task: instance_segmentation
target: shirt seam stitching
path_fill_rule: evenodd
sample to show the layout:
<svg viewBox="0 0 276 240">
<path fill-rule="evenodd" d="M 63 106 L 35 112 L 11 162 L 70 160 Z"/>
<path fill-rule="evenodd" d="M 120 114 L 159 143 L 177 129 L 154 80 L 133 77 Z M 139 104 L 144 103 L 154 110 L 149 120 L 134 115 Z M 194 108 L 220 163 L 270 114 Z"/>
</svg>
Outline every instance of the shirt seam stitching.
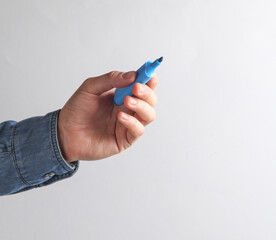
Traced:
<svg viewBox="0 0 276 240">
<path fill-rule="evenodd" d="M 12 149 L 14 164 L 15 167 L 20 179 L 23 183 L 24 184 L 27 186 L 31 186 L 32 185 L 28 183 L 23 177 L 20 171 L 20 169 L 18 165 L 18 162 L 15 151 L 14 137 L 16 133 L 16 131 L 17 123 L 16 123 L 13 128 L 12 137 Z"/>
<path fill-rule="evenodd" d="M 55 141 L 55 133 L 57 126 L 57 113 L 58 111 L 54 112 L 52 112 L 50 118 L 50 125 L 49 123 L 50 130 L 49 128 L 50 135 L 50 139 L 52 152 L 53 152 L 55 157 L 58 161 L 61 166 L 62 166 L 64 170 L 69 171 L 71 171 L 75 169 L 71 169 L 67 166 L 65 166 L 65 163 L 61 162 L 64 160 L 60 159 L 60 158 L 58 150 L 56 144 L 58 143 L 56 142 Z"/>
</svg>

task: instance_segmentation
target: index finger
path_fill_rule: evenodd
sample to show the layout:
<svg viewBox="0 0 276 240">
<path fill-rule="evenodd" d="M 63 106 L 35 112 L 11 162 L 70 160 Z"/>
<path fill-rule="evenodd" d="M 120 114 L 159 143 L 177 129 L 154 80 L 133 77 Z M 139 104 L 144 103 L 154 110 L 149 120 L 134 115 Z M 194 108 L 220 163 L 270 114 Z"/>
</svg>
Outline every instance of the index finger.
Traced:
<svg viewBox="0 0 276 240">
<path fill-rule="evenodd" d="M 147 82 L 147 84 L 153 91 L 157 86 L 159 81 L 158 78 L 157 74 L 155 73 L 153 77 Z"/>
</svg>

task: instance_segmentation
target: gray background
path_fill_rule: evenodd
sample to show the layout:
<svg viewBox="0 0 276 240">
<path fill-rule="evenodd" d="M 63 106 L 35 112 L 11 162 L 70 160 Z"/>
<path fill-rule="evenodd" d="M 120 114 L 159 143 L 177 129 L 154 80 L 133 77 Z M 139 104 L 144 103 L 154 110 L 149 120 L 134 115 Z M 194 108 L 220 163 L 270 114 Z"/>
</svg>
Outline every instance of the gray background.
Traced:
<svg viewBox="0 0 276 240">
<path fill-rule="evenodd" d="M 168 1 L 146 0 L 133 1 L 95 0 L 66 0 L 24 1 L 0 0 L 0 121 L 12 119 L 18 121 L 31 116 L 42 115 L 61 107 L 87 77 L 100 75 L 111 70 L 135 70 L 147 60 L 152 60 L 163 55 L 164 61 L 158 70 L 160 83 L 156 91 L 158 95 L 157 120 L 147 127 L 145 134 L 132 148 L 119 155 L 101 161 L 81 162 L 79 171 L 71 178 L 50 186 L 15 195 L 0 198 L 0 238 L 4 240 L 23 239 L 84 239 L 111 240 L 184 239 L 195 240 L 276 239 L 276 206 L 276 127 L 275 95 L 276 67 L 276 38 L 275 1 L 233 0 L 172 0 Z"/>
</svg>

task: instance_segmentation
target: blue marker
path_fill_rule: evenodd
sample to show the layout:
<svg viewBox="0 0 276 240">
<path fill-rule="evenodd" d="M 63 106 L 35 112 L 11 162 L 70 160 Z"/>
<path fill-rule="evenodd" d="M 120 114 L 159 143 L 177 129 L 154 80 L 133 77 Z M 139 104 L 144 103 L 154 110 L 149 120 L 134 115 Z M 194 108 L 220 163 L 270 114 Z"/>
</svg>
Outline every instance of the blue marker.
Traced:
<svg viewBox="0 0 276 240">
<path fill-rule="evenodd" d="M 163 59 L 163 57 L 160 57 L 160 58 L 154 61 L 155 62 L 148 61 L 143 65 L 136 71 L 137 75 L 136 79 L 133 83 L 126 87 L 121 88 L 117 88 L 114 95 L 114 103 L 117 105 L 122 105 L 125 97 L 126 95 L 132 96 L 132 88 L 134 84 L 138 82 L 139 83 L 145 84 L 154 76 L 154 72 L 156 68 L 160 65 Z"/>
</svg>

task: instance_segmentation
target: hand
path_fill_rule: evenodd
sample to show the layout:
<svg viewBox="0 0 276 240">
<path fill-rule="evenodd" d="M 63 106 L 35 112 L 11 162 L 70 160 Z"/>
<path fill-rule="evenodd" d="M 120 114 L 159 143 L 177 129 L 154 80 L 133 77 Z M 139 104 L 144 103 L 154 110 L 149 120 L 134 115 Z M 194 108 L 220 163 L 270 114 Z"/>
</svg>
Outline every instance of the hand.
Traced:
<svg viewBox="0 0 276 240">
<path fill-rule="evenodd" d="M 58 136 L 61 152 L 68 163 L 77 160 L 95 160 L 105 158 L 121 152 L 131 146 L 144 132 L 144 127 L 155 119 L 155 112 L 154 107 L 157 102 L 157 98 L 153 90 L 154 90 L 158 83 L 158 78 L 156 74 L 146 85 L 135 83 L 132 90 L 134 97 L 126 96 L 122 106 L 116 106 L 113 102 L 113 97 L 115 89 L 127 86 L 135 80 L 137 73 L 133 71 L 125 73 L 114 71 L 103 75 L 87 79 L 72 96 L 61 110 L 59 114 L 58 123 Z"/>
</svg>

